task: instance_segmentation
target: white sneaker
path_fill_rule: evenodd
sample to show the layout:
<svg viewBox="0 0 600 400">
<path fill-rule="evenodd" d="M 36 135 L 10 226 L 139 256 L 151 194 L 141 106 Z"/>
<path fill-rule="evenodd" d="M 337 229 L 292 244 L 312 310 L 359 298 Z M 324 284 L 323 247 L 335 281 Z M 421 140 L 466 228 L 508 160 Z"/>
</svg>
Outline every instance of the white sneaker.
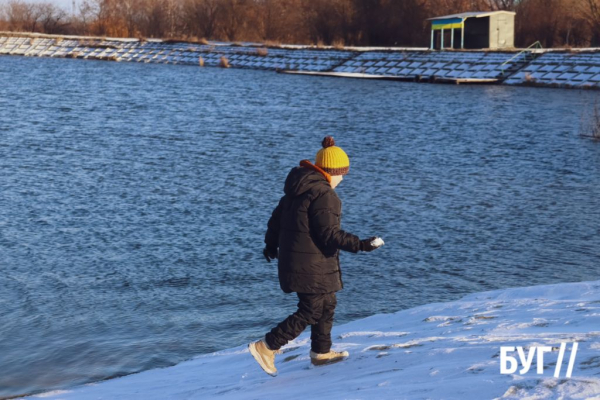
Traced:
<svg viewBox="0 0 600 400">
<path fill-rule="evenodd" d="M 310 353 L 311 363 L 314 365 L 322 365 L 329 364 L 341 361 L 348 357 L 349 353 L 346 351 L 341 352 L 331 351 L 327 353 L 316 353 L 311 350 Z"/>
</svg>

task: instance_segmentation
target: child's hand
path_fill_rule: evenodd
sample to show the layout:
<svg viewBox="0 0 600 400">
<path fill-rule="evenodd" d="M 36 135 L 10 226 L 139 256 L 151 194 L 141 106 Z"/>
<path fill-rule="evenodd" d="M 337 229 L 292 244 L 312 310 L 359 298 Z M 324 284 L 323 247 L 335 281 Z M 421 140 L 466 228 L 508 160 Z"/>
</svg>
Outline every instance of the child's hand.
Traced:
<svg viewBox="0 0 600 400">
<path fill-rule="evenodd" d="M 278 257 L 278 253 L 277 249 L 273 249 L 266 246 L 263 251 L 263 254 L 267 261 L 270 262 L 271 262 L 272 259 L 277 259 Z"/>
<path fill-rule="evenodd" d="M 361 240 L 360 243 L 360 250 L 365 252 L 369 252 L 374 250 L 382 246 L 384 241 L 377 237 L 369 237 L 371 238 Z"/>
</svg>

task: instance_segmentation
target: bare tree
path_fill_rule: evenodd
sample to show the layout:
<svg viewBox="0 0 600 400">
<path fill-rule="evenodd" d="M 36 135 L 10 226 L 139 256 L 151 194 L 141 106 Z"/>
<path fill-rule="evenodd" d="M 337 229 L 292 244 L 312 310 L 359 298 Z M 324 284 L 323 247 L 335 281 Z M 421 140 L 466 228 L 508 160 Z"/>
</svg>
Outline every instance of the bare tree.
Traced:
<svg viewBox="0 0 600 400">
<path fill-rule="evenodd" d="M 514 11 L 516 7 L 519 0 L 488 0 L 490 8 L 494 10 L 501 10 Z"/>
<path fill-rule="evenodd" d="M 600 46 L 600 0 L 586 0 L 586 4 L 584 5 L 582 14 L 586 20 L 589 25 L 591 32 L 591 39 L 590 37 L 591 46 Z"/>
<path fill-rule="evenodd" d="M 242 29 L 243 29 L 248 16 L 249 1 L 243 0 L 222 0 L 222 9 L 221 16 L 222 22 L 221 26 L 226 38 L 231 41 L 236 41 Z"/>
<path fill-rule="evenodd" d="M 44 33 L 55 34 L 64 32 L 66 27 L 69 25 L 67 12 L 63 9 L 51 3 L 41 3 L 35 5 L 41 26 Z"/>
<path fill-rule="evenodd" d="M 97 6 L 97 3 L 91 0 L 85 0 L 78 5 L 78 12 L 76 22 L 78 25 L 78 33 L 90 34 L 93 24 L 97 19 L 99 10 Z"/>
<path fill-rule="evenodd" d="M 218 19 L 220 13 L 222 9 L 222 3 L 218 0 L 186 0 L 185 7 L 185 13 L 188 24 L 191 30 L 199 36 L 207 38 L 212 38 L 216 32 Z"/>
<path fill-rule="evenodd" d="M 6 6 L 6 14 L 10 30 L 17 31 L 29 31 L 33 32 L 37 31 L 37 27 L 39 19 L 40 18 L 38 5 L 19 0 L 10 0 Z"/>
<path fill-rule="evenodd" d="M 311 0 L 305 3 L 304 9 L 305 21 L 309 27 L 311 41 L 316 42 L 322 42 L 326 44 L 332 44 L 341 34 L 339 33 L 340 25 L 339 15 L 336 9 L 337 0 Z"/>
</svg>

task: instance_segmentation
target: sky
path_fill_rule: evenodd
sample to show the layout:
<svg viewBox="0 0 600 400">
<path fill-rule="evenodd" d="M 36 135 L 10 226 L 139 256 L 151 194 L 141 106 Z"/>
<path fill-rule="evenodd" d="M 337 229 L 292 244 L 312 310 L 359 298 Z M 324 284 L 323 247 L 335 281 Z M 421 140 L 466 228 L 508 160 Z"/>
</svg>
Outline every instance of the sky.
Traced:
<svg viewBox="0 0 600 400">
<path fill-rule="evenodd" d="M 24 1 L 33 2 L 46 2 L 54 4 L 59 6 L 69 11 L 71 11 L 72 7 L 72 0 L 26 0 Z M 0 4 L 5 3 L 9 0 L 0 0 Z M 78 4 L 83 0 L 76 0 L 76 3 Z"/>
</svg>

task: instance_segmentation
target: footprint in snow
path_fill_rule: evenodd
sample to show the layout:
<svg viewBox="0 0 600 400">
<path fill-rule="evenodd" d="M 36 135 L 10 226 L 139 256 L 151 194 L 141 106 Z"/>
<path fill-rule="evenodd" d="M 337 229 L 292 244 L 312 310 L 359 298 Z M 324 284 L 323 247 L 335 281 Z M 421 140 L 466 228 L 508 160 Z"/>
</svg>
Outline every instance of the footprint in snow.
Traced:
<svg viewBox="0 0 600 400">
<path fill-rule="evenodd" d="M 287 357 L 282 361 L 284 362 L 288 362 L 293 360 L 299 357 L 299 354 L 295 354 L 297 355 L 292 355 Z"/>
<path fill-rule="evenodd" d="M 423 346 L 423 344 L 415 342 L 409 342 L 407 343 L 402 343 L 387 345 L 376 345 L 365 348 L 365 350 L 374 351 L 381 351 L 388 350 L 396 348 L 402 348 L 404 349 L 414 347 L 419 347 Z"/>
<path fill-rule="evenodd" d="M 467 369 L 468 372 L 474 374 L 478 374 L 484 371 L 484 368 L 480 365 L 473 365 Z"/>
<path fill-rule="evenodd" d="M 600 368 L 600 356 L 594 356 L 583 362 L 581 364 L 581 369 L 585 370 L 589 369 L 593 369 Z"/>
<path fill-rule="evenodd" d="M 475 319 L 486 320 L 494 319 L 498 318 L 496 316 L 480 315 L 476 315 L 472 317 Z"/>
<path fill-rule="evenodd" d="M 300 346 L 296 346 L 294 347 L 282 348 L 282 350 L 283 354 L 296 350 L 300 348 Z"/>
</svg>

